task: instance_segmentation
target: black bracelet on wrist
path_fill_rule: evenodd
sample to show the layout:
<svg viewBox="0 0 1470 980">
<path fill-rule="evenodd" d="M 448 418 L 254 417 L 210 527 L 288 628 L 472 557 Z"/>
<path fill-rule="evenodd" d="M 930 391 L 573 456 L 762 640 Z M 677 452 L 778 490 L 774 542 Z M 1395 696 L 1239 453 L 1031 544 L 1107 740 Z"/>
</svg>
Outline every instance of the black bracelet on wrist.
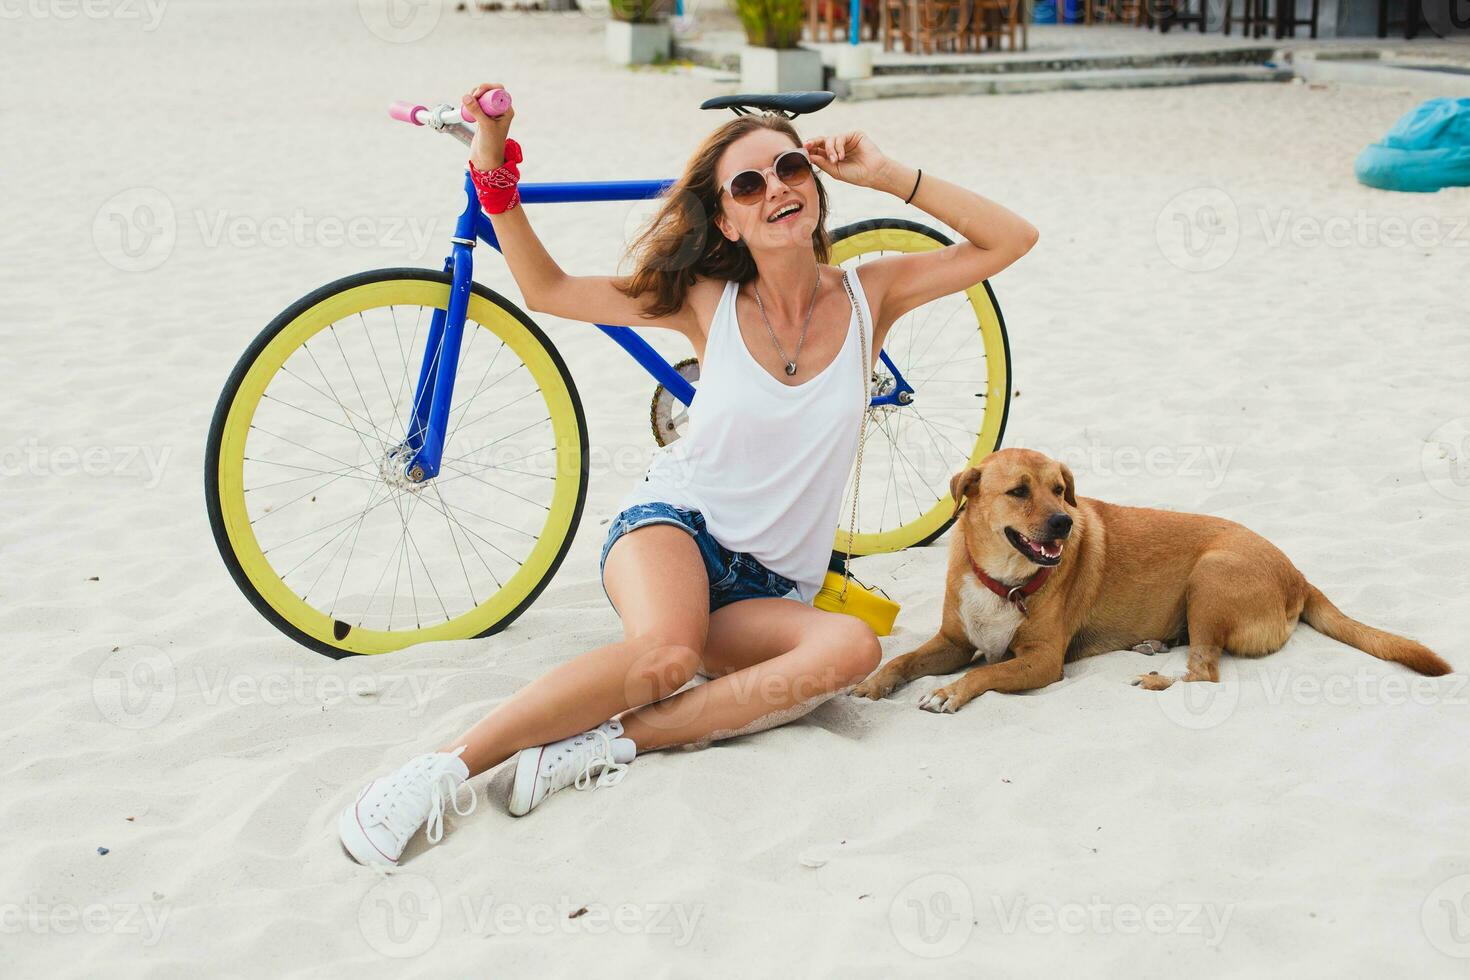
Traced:
<svg viewBox="0 0 1470 980">
<path fill-rule="evenodd" d="M 917 171 L 915 183 L 913 188 L 910 194 L 903 203 L 906 205 L 910 203 L 914 197 L 917 191 L 922 175 L 922 170 L 920 167 Z"/>
</svg>

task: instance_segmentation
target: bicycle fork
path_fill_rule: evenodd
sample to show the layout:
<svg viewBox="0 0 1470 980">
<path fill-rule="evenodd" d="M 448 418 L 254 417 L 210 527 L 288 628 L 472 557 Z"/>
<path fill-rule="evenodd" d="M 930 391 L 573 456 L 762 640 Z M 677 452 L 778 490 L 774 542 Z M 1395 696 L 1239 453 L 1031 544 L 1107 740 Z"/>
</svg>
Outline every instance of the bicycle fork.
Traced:
<svg viewBox="0 0 1470 980">
<path fill-rule="evenodd" d="M 404 476 L 410 483 L 419 484 L 436 477 L 440 472 L 473 275 L 473 249 L 476 242 L 476 221 L 480 208 L 473 185 L 467 175 L 465 185 L 467 204 L 456 224 L 452 252 L 445 261 L 443 270 L 451 274 L 451 287 L 447 309 L 434 311 L 428 333 L 405 441 L 398 453 Z"/>
</svg>

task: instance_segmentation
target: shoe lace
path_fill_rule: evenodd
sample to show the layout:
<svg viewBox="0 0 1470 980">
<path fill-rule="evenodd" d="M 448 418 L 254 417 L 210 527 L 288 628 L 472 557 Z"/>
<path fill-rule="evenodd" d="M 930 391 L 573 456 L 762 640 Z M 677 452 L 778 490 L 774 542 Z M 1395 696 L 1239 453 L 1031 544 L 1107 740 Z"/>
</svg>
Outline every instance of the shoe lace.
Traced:
<svg viewBox="0 0 1470 980">
<path fill-rule="evenodd" d="M 443 836 L 445 807 L 450 805 L 458 816 L 466 816 L 473 812 L 478 801 L 475 792 L 464 782 L 456 782 L 455 776 L 445 768 L 438 755 L 427 755 L 416 760 L 398 774 L 388 788 L 381 819 L 383 824 L 400 836 L 411 834 L 421 825 L 426 824 L 426 838 L 431 843 L 437 843 Z M 462 809 L 460 790 L 468 790 L 468 804 Z M 449 754 L 458 757 L 464 750 L 463 746 Z"/>
<path fill-rule="evenodd" d="M 571 754 L 563 759 L 552 776 L 552 789 L 557 790 L 571 783 L 578 791 L 616 785 L 623 779 L 628 768 L 627 764 L 617 763 L 613 758 L 611 737 L 602 729 L 594 729 L 577 738 L 569 750 Z"/>
</svg>

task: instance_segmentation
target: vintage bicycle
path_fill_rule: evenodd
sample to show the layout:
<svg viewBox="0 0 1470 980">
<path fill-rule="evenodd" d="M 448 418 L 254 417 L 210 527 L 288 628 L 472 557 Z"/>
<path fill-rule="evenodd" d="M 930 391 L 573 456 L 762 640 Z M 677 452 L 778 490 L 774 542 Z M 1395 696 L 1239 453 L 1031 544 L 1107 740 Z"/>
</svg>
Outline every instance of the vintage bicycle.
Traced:
<svg viewBox="0 0 1470 980">
<path fill-rule="evenodd" d="M 548 335 L 513 301 L 473 280 L 475 243 L 500 246 L 466 172 L 465 201 L 442 269 L 394 268 L 357 273 L 325 285 L 287 307 L 248 346 L 224 385 L 208 432 L 205 496 L 216 546 L 236 584 L 266 620 L 300 643 L 329 657 L 384 653 L 426 641 L 489 636 L 507 627 L 538 598 L 565 558 L 582 516 L 590 476 L 586 419 L 573 377 Z M 990 284 L 983 282 L 912 311 L 891 327 L 876 367 L 861 487 L 857 532 L 835 529 L 834 554 L 869 555 L 929 543 L 953 523 L 949 476 L 1001 444 L 1009 403 L 1011 369 L 1004 320 Z M 651 435 L 660 448 L 678 439 L 697 390 L 698 364 L 692 357 L 670 364 L 632 327 L 595 325 L 652 377 Z M 907 219 L 873 218 L 834 229 L 832 263 L 848 267 L 887 253 L 938 249 L 952 243 L 944 234 Z M 674 180 L 521 183 L 520 200 L 527 206 L 656 199 Z M 832 92 L 713 97 L 700 108 L 779 113 L 791 119 L 826 107 Z M 457 106 L 395 104 L 393 117 L 468 142 L 472 132 Z M 609 372 L 603 384 L 635 383 Z"/>
</svg>

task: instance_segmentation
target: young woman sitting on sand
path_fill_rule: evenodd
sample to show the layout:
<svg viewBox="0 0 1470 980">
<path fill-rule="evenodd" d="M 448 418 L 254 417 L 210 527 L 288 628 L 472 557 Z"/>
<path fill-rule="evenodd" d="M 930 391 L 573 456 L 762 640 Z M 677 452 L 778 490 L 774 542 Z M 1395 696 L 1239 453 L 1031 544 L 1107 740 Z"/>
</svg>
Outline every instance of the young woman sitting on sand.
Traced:
<svg viewBox="0 0 1470 980">
<path fill-rule="evenodd" d="M 994 275 L 1024 255 L 1038 238 L 1029 222 L 984 197 L 887 157 L 861 131 L 802 141 L 788 120 L 772 114 L 738 116 L 704 139 L 634 249 L 636 265 L 631 277 L 571 276 L 547 253 L 514 195 L 520 147 L 505 138 L 515 110 L 489 119 L 477 99 L 496 85 L 481 85 L 463 98 L 477 125 L 469 162 L 508 264 L 530 309 L 574 321 L 618 323 L 675 330 L 690 340 L 701 363 L 699 392 L 686 435 L 656 456 L 645 478 L 623 500 L 602 548 L 602 586 L 624 625 L 624 640 L 586 652 L 519 690 L 462 735 L 366 786 L 340 818 L 339 833 L 350 854 L 362 863 L 395 864 L 408 840 L 427 822 L 430 842 L 441 838 L 445 805 L 468 814 L 460 805 L 462 783 L 518 754 L 509 810 L 521 816 L 567 785 L 583 788 L 616 783 L 638 753 L 755 732 L 790 721 L 865 678 L 880 663 L 879 641 L 865 622 L 811 605 L 825 574 L 864 407 L 861 370 L 870 370 L 892 322 L 914 308 Z M 848 277 L 862 315 L 850 302 L 841 269 L 828 265 L 827 194 L 812 165 L 835 180 L 889 192 L 961 232 L 968 240 L 942 250 L 870 260 Z M 869 330 L 869 365 L 860 366 L 859 325 Z M 681 691 L 697 673 L 711 680 Z"/>
</svg>

